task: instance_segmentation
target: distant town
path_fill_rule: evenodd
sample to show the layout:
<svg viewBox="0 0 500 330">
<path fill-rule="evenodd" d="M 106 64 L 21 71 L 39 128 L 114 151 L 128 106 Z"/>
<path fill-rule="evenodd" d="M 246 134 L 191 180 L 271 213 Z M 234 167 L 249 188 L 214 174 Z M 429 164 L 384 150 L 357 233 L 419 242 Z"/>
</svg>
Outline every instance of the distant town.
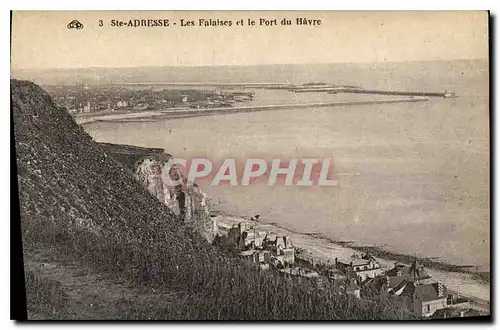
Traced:
<svg viewBox="0 0 500 330">
<path fill-rule="evenodd" d="M 156 90 L 151 88 L 145 89 L 136 89 L 124 87 L 75 85 L 76 86 L 50 86 L 44 87 L 53 99 L 57 106 L 64 108 L 72 114 L 88 114 L 97 112 L 132 111 L 159 110 L 176 108 L 183 109 L 200 109 L 230 107 L 234 104 L 253 100 L 254 96 L 254 92 L 234 91 L 227 91 L 219 89 L 208 90 L 192 89 L 168 89 Z"/>
</svg>

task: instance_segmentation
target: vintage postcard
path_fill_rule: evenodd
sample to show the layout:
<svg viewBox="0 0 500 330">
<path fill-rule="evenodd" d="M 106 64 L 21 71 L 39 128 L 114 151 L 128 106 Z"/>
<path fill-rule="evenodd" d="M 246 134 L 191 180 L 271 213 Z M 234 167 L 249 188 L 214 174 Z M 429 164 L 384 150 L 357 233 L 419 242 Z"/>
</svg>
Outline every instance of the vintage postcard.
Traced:
<svg viewBox="0 0 500 330">
<path fill-rule="evenodd" d="M 11 250 L 19 252 L 19 274 L 12 278 L 26 294 L 17 298 L 28 319 L 222 320 L 403 320 L 490 318 L 490 176 L 489 13 L 485 11 L 16 11 L 12 13 L 11 60 L 11 92 L 16 172 L 12 190 L 20 206 L 13 213 L 11 226 L 19 238 Z"/>
</svg>

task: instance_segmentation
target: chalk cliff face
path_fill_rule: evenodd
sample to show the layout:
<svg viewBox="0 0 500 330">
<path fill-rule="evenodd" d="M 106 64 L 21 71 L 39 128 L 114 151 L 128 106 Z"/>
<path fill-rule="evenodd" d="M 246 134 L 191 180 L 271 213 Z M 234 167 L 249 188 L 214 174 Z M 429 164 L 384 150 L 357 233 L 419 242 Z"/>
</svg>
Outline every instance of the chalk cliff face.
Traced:
<svg viewBox="0 0 500 330">
<path fill-rule="evenodd" d="M 161 201 L 164 202 L 165 198 L 162 179 L 162 165 L 163 161 L 154 158 L 150 156 L 139 161 L 135 169 L 135 173 L 138 180 L 147 188 L 149 192 Z"/>
<path fill-rule="evenodd" d="M 170 156 L 168 160 L 164 157 L 159 157 L 152 155 L 142 159 L 136 164 L 135 173 L 138 180 L 158 199 L 164 203 L 183 221 L 198 232 L 210 242 L 213 238 L 213 224 L 210 215 L 210 209 L 208 199 L 200 187 L 195 184 L 188 184 L 182 173 L 175 167 L 165 165 L 170 165 Z M 166 174 L 162 172 L 167 168 L 171 169 L 169 174 L 173 180 L 177 180 L 181 183 L 175 186 L 168 186 L 163 180 Z"/>
</svg>

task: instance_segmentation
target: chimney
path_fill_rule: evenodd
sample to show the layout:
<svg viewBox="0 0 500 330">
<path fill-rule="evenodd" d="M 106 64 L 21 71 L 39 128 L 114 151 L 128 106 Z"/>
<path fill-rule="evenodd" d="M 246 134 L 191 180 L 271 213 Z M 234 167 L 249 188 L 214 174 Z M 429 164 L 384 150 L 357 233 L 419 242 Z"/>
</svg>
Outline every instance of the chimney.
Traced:
<svg viewBox="0 0 500 330">
<path fill-rule="evenodd" d="M 338 259 L 336 256 L 335 261 L 335 268 L 337 268 L 338 264 Z"/>
<path fill-rule="evenodd" d="M 213 235 L 215 235 L 219 232 L 218 221 L 217 217 L 213 217 L 215 218 L 212 218 L 213 226 Z"/>
<path fill-rule="evenodd" d="M 239 224 L 238 222 L 238 227 L 240 235 L 244 233 L 243 232 L 247 231 L 246 230 L 246 226 L 245 223 L 241 222 Z"/>
<path fill-rule="evenodd" d="M 438 283 L 438 297 L 443 297 L 444 295 L 444 287 L 443 283 L 439 282 Z"/>
</svg>

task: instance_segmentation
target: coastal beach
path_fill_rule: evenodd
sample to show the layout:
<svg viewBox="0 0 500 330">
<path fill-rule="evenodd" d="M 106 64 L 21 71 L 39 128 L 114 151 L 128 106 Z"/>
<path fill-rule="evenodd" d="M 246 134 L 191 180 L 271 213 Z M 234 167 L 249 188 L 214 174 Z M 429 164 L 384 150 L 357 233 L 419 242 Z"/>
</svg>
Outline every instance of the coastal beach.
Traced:
<svg viewBox="0 0 500 330">
<path fill-rule="evenodd" d="M 334 258 L 349 260 L 353 254 L 360 254 L 361 252 L 354 248 L 345 247 L 334 243 L 327 239 L 315 236 L 288 230 L 273 224 L 268 224 L 259 221 L 251 220 L 247 217 L 219 214 L 215 218 L 218 223 L 230 227 L 241 222 L 253 224 L 259 230 L 273 233 L 282 236 L 286 236 L 290 238 L 294 246 L 303 249 L 301 256 L 307 258 L 313 258 L 318 262 L 334 264 Z M 477 298 L 490 302 L 490 283 L 475 279 L 473 273 L 469 273 L 452 271 L 444 271 L 426 267 L 427 272 L 432 276 L 433 280 L 444 283 L 449 289 L 458 292 Z M 384 271 L 393 268 L 397 260 L 389 260 L 378 257 L 376 257 L 381 267 Z"/>
</svg>

